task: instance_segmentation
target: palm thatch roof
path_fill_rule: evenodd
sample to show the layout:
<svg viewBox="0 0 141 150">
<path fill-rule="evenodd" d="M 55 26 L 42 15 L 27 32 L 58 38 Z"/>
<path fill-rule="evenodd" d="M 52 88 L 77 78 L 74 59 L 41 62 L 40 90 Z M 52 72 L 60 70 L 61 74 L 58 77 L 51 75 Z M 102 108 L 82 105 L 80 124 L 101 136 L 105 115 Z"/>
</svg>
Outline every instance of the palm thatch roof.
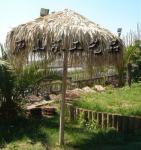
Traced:
<svg viewBox="0 0 141 150">
<path fill-rule="evenodd" d="M 46 59 L 49 59 L 53 57 L 57 57 L 62 55 L 64 50 L 67 50 L 69 54 L 69 62 L 76 64 L 77 63 L 83 63 L 91 60 L 90 62 L 91 64 L 102 65 L 110 64 L 114 65 L 118 63 L 122 60 L 122 51 L 123 47 L 122 42 L 119 38 L 97 24 L 89 20 L 83 16 L 71 10 L 65 9 L 64 11 L 56 12 L 43 17 L 38 18 L 33 21 L 20 25 L 14 28 L 7 34 L 6 45 L 10 58 L 19 62 L 25 62 L 30 53 L 31 55 L 36 53 L 41 54 L 45 53 Z"/>
</svg>

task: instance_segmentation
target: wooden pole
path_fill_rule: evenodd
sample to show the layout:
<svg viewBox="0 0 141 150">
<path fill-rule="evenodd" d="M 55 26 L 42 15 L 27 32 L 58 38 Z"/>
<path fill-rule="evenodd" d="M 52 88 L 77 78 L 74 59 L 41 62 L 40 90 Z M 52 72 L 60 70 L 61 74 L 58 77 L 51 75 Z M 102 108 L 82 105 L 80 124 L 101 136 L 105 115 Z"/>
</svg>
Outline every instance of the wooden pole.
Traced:
<svg viewBox="0 0 141 150">
<path fill-rule="evenodd" d="M 63 68 L 63 75 L 62 90 L 62 99 L 60 105 L 61 105 L 60 116 L 60 124 L 59 139 L 59 143 L 60 147 L 62 145 L 64 145 L 64 120 L 65 106 L 66 91 L 67 87 L 67 71 L 68 65 L 67 67 L 68 59 L 68 53 L 66 49 L 64 52 Z"/>
<path fill-rule="evenodd" d="M 89 55 L 89 59 L 88 62 L 89 60 L 88 64 L 89 74 L 89 79 L 92 79 L 93 73 L 92 58 L 92 51 L 90 51 Z"/>
</svg>

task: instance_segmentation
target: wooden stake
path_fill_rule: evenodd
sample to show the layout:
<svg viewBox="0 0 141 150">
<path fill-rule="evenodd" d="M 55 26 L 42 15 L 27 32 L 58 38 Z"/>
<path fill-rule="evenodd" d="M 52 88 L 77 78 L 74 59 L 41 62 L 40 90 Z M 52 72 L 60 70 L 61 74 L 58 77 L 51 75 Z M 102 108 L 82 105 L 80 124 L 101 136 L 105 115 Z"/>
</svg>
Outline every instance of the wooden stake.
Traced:
<svg viewBox="0 0 141 150">
<path fill-rule="evenodd" d="M 59 143 L 60 147 L 62 145 L 64 145 L 64 120 L 65 106 L 66 91 L 67 87 L 67 71 L 68 65 L 67 67 L 68 59 L 68 53 L 66 49 L 64 52 L 63 70 L 63 75 L 62 90 L 62 98 L 61 102 L 60 106 L 61 104 L 60 117 L 60 124 L 59 139 Z"/>
</svg>

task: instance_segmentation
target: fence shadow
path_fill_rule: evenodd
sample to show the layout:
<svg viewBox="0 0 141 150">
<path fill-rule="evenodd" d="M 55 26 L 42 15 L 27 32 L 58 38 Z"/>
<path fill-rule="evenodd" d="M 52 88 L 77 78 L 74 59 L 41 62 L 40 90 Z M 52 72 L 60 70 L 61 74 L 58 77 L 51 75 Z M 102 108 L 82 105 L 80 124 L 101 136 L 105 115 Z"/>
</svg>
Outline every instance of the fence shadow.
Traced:
<svg viewBox="0 0 141 150">
<path fill-rule="evenodd" d="M 82 137 L 74 143 L 70 143 L 67 145 L 75 149 L 80 150 L 133 150 L 137 149 L 137 150 L 141 149 L 141 130 L 139 133 L 139 131 L 133 135 L 132 134 L 124 135 L 120 133 L 119 133 L 115 130 L 111 129 L 105 130 L 100 130 L 97 132 L 93 132 L 87 133 L 89 132 L 84 129 L 78 128 L 72 128 L 70 129 L 69 127 L 65 130 L 69 133 L 74 133 L 74 139 L 78 131 L 82 134 Z M 83 136 L 84 133 L 85 136 Z"/>
</svg>

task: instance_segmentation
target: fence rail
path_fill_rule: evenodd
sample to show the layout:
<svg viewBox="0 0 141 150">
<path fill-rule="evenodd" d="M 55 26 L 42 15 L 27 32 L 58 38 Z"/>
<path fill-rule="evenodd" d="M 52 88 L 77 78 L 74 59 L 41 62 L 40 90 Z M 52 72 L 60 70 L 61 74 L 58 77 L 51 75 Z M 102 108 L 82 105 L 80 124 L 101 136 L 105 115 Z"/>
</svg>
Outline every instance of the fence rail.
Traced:
<svg viewBox="0 0 141 150">
<path fill-rule="evenodd" d="M 115 128 L 118 132 L 124 133 L 128 133 L 133 132 L 139 129 L 141 130 L 141 117 L 131 116 L 124 116 L 119 114 L 115 114 L 104 112 L 97 112 L 90 110 L 79 108 L 72 106 L 72 104 L 66 104 L 66 116 L 72 121 L 76 121 L 80 116 L 80 114 L 83 114 L 86 121 L 90 121 L 95 120 L 97 123 L 99 127 L 103 128 L 107 128 L 111 127 Z"/>
</svg>

